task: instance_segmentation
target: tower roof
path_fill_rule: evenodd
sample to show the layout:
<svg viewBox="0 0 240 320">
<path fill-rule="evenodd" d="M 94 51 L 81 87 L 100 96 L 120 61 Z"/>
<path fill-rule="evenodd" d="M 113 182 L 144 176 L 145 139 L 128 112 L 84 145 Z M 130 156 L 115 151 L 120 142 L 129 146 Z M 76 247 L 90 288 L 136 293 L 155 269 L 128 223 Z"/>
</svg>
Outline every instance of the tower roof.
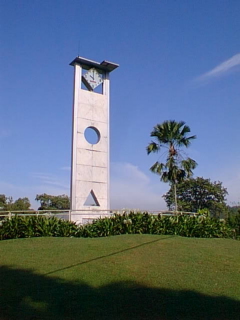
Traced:
<svg viewBox="0 0 240 320">
<path fill-rule="evenodd" d="M 73 66 L 76 64 L 78 64 L 82 66 L 83 68 L 88 70 L 89 69 L 93 67 L 105 71 L 110 72 L 116 69 L 119 65 L 115 63 L 110 62 L 105 60 L 100 63 L 78 56 L 69 64 Z"/>
</svg>

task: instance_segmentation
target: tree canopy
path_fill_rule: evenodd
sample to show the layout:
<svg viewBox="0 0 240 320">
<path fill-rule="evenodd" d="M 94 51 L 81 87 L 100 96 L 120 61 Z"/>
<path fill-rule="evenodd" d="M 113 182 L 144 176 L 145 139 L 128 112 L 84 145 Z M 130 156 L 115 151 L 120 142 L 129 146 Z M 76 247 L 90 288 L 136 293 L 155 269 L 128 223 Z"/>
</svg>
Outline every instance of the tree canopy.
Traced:
<svg viewBox="0 0 240 320">
<path fill-rule="evenodd" d="M 41 205 L 38 209 L 39 210 L 50 210 L 48 209 L 57 210 L 61 210 L 70 209 L 70 201 L 69 196 L 64 194 L 62 195 L 55 196 L 44 193 L 45 194 L 36 195 L 36 199 L 35 200 L 39 201 Z"/>
<path fill-rule="evenodd" d="M 217 181 L 211 183 L 210 179 L 205 179 L 201 177 L 191 178 L 181 182 L 178 184 L 177 193 L 177 197 L 179 208 L 181 211 L 196 212 L 201 209 L 207 209 L 215 216 L 219 216 L 224 213 L 227 209 L 226 202 L 225 204 L 227 193 L 228 195 L 227 189 L 222 186 L 222 182 Z M 170 210 L 174 205 L 173 186 L 171 186 L 170 190 L 163 196 Z"/>
<path fill-rule="evenodd" d="M 6 195 L 2 194 L 0 194 L 0 210 L 3 211 L 15 211 L 24 210 L 22 211 L 30 210 L 31 204 L 28 198 L 26 197 L 22 198 L 18 198 L 18 199 L 14 201 L 12 197 L 7 197 Z"/>
<path fill-rule="evenodd" d="M 168 151 L 161 155 L 166 155 L 165 162 L 160 162 L 158 161 L 149 169 L 154 173 L 158 174 L 160 176 L 160 180 L 164 182 L 169 182 L 174 189 L 175 197 L 175 211 L 177 208 L 176 185 L 185 179 L 191 177 L 193 174 L 193 170 L 197 165 L 196 161 L 188 157 L 185 158 L 181 149 L 183 147 L 189 147 L 192 140 L 196 139 L 196 135 L 188 136 L 190 130 L 189 126 L 186 125 L 184 121 L 177 122 L 174 120 L 168 120 L 170 121 L 165 121 L 161 124 L 157 124 L 154 128 L 150 135 L 153 139 L 147 147 L 147 153 L 157 153 L 164 150 L 164 147 Z"/>
</svg>

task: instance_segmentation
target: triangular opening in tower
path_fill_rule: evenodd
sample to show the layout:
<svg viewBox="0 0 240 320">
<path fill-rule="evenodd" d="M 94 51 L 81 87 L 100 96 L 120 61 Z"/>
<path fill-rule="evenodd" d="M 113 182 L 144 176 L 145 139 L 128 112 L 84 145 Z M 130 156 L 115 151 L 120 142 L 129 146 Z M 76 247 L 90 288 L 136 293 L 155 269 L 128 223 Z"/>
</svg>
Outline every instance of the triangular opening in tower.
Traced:
<svg viewBox="0 0 240 320">
<path fill-rule="evenodd" d="M 84 206 L 100 206 L 99 202 L 98 202 L 97 198 L 94 193 L 93 190 L 91 190 L 84 204 Z"/>
</svg>

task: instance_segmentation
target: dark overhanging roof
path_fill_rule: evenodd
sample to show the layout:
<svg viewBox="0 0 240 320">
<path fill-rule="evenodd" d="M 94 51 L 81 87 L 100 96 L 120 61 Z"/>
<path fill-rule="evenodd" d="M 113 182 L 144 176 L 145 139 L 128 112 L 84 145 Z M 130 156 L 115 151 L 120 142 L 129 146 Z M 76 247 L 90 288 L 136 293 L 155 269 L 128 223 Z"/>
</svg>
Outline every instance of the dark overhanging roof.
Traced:
<svg viewBox="0 0 240 320">
<path fill-rule="evenodd" d="M 105 71 L 110 72 L 116 69 L 119 65 L 105 60 L 100 63 L 78 56 L 69 64 L 72 66 L 73 66 L 76 64 L 78 64 L 82 66 L 83 68 L 88 70 L 89 69 L 93 67 Z"/>
</svg>

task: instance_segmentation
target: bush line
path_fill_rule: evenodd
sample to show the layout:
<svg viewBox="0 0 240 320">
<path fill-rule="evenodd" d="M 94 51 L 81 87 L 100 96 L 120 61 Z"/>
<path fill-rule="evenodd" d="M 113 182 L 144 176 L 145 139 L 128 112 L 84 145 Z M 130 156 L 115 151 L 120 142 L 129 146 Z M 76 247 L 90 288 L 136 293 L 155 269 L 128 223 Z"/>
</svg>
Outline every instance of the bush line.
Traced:
<svg viewBox="0 0 240 320">
<path fill-rule="evenodd" d="M 115 216 L 96 219 L 92 223 L 84 225 L 77 225 L 75 223 L 53 217 L 31 216 L 15 216 L 10 219 L 3 220 L 0 229 L 0 240 L 10 239 L 48 236 L 57 237 L 103 237 L 126 234 L 143 234 L 166 235 L 177 235 L 185 237 L 212 238 L 227 238 L 240 239 L 240 219 L 231 220 L 221 220 L 202 214 L 194 216 L 184 215 L 179 215 L 167 217 L 159 215 L 155 216 L 146 212 L 131 212 L 128 214 L 115 214 Z"/>
</svg>

